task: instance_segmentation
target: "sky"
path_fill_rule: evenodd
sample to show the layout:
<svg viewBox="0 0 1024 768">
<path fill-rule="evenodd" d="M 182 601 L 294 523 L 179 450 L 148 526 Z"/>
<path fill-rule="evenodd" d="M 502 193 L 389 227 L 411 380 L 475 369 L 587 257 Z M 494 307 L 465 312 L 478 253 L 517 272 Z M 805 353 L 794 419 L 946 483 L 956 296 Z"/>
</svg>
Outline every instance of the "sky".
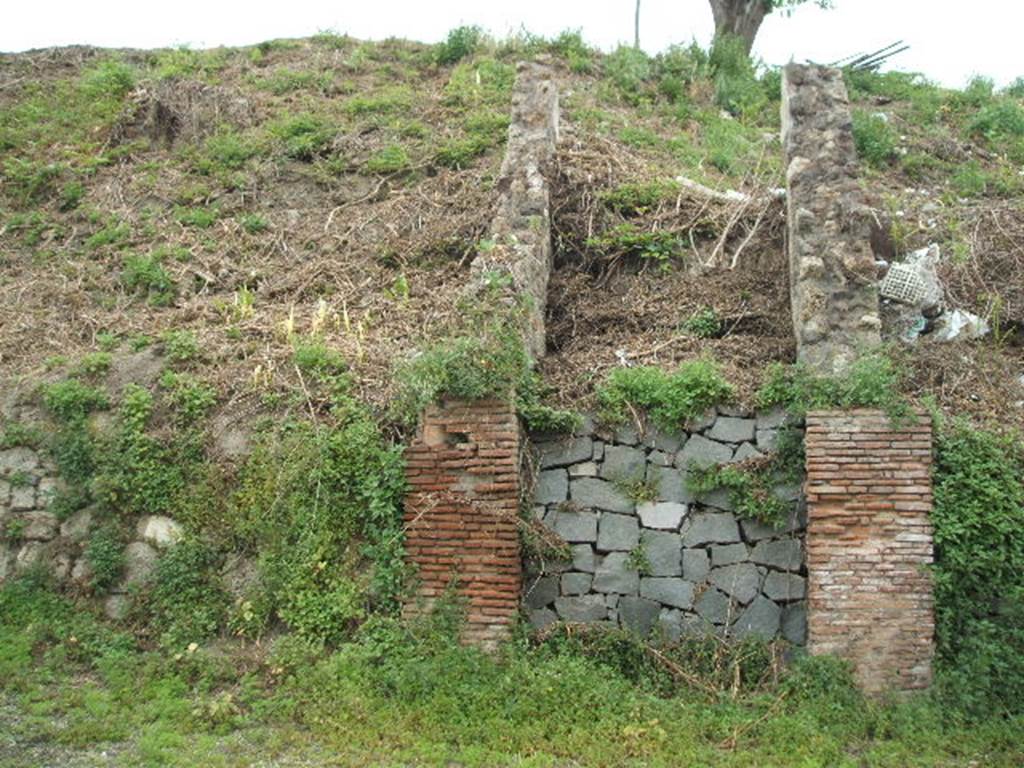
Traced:
<svg viewBox="0 0 1024 768">
<path fill-rule="evenodd" d="M 287 0 L 283 2 L 220 0 L 176 0 L 172 2 L 141 2 L 137 0 L 8 0 L 0 27 L 0 51 L 9 52 L 69 44 L 141 48 L 187 45 L 192 47 L 239 46 L 281 37 L 303 37 L 328 29 L 363 39 L 400 37 L 429 42 L 439 41 L 455 26 L 474 23 L 501 37 L 522 28 L 550 37 L 565 29 L 580 29 L 588 43 L 606 50 L 633 39 L 634 0 L 430 0 Z M 912 47 L 892 60 L 891 68 L 919 72 L 947 86 L 963 86 L 974 74 L 992 77 L 1000 87 L 1024 75 L 1024 60 L 1020 55 L 1020 32 L 1024 27 L 1024 3 L 1013 0 L 834 0 L 834 9 L 822 10 L 809 3 L 788 16 L 773 13 L 762 26 L 753 52 L 769 64 L 808 60 L 827 63 L 854 53 L 872 51 L 901 39 Z M 641 46 L 653 54 L 673 43 L 711 40 L 712 24 L 708 0 L 641 0 Z"/>
</svg>

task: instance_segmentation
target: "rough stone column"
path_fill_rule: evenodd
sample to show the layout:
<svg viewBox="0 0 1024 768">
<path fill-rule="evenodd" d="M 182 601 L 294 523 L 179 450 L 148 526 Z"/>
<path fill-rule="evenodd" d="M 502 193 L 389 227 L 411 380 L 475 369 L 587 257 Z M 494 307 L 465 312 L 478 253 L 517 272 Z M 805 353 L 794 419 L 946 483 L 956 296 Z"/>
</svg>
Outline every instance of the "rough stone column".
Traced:
<svg viewBox="0 0 1024 768">
<path fill-rule="evenodd" d="M 931 424 L 922 412 L 914 425 L 894 425 L 884 413 L 867 410 L 845 412 L 833 411 L 808 413 L 806 435 L 808 520 L 806 538 L 808 576 L 808 651 L 837 655 L 852 661 L 857 682 L 868 692 L 924 688 L 930 683 L 934 627 L 932 582 L 929 567 L 933 560 L 931 473 Z"/>
<path fill-rule="evenodd" d="M 873 220 L 858 182 L 857 161 L 847 94 L 840 70 L 819 66 L 790 64 L 783 69 L 782 96 L 782 136 L 786 166 L 791 302 L 799 359 L 820 374 L 841 375 L 861 351 L 880 345 L 880 324 L 874 258 L 870 243 Z"/>
<path fill-rule="evenodd" d="M 471 290 L 480 290 L 484 284 L 493 284 L 494 275 L 507 275 L 512 279 L 502 290 L 506 303 L 521 302 L 525 308 L 524 339 L 528 350 L 534 359 L 540 359 L 545 353 L 544 316 L 551 263 L 550 206 L 549 185 L 545 174 L 554 157 L 558 131 L 558 93 L 546 64 L 525 62 L 518 65 L 506 152 L 497 184 L 498 202 L 491 228 L 491 247 L 478 253 L 471 266 Z"/>
</svg>

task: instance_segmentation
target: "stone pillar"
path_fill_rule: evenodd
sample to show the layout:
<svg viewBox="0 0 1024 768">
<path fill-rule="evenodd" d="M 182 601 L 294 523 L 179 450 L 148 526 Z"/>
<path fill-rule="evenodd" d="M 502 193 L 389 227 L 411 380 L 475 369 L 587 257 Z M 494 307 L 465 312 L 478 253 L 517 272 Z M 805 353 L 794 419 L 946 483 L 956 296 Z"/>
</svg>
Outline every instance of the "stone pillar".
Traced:
<svg viewBox="0 0 1024 768">
<path fill-rule="evenodd" d="M 818 66 L 789 64 L 783 69 L 782 96 L 782 136 L 786 166 L 791 302 L 799 359 L 818 374 L 841 375 L 860 352 L 880 344 L 880 324 L 874 258 L 871 246 L 872 216 L 858 182 L 858 170 L 847 95 L 840 70 Z"/>
<path fill-rule="evenodd" d="M 914 425 L 896 426 L 881 411 L 860 410 L 849 412 L 825 411 L 808 414 L 806 436 L 808 518 L 806 540 L 809 585 L 808 623 L 808 648 L 811 653 L 837 655 L 852 661 L 858 682 L 867 693 L 924 688 L 930 683 L 934 632 L 933 593 L 929 567 L 933 560 L 932 527 L 928 516 L 932 507 L 931 466 L 932 430 L 926 414 L 920 413 Z"/>
<path fill-rule="evenodd" d="M 473 402 L 447 401 L 425 411 L 417 437 L 407 451 L 408 490 L 405 502 L 406 559 L 418 571 L 415 597 L 405 605 L 407 615 L 430 609 L 434 602 L 450 590 L 465 602 L 466 616 L 464 641 L 489 647 L 506 637 L 518 611 L 521 577 L 518 532 L 520 430 L 514 408 L 509 402 L 489 400 Z"/>
<path fill-rule="evenodd" d="M 545 174 L 554 157 L 558 131 L 558 93 L 547 65 L 533 62 L 525 62 L 518 65 L 506 151 L 497 185 L 498 199 L 489 239 L 491 246 L 477 255 L 471 266 L 471 291 L 479 291 L 485 284 L 493 288 L 495 275 L 511 278 L 501 289 L 507 304 L 520 303 L 525 314 L 523 328 L 527 349 L 536 361 L 545 355 L 544 315 L 551 264 L 550 203 L 549 185 Z"/>
</svg>

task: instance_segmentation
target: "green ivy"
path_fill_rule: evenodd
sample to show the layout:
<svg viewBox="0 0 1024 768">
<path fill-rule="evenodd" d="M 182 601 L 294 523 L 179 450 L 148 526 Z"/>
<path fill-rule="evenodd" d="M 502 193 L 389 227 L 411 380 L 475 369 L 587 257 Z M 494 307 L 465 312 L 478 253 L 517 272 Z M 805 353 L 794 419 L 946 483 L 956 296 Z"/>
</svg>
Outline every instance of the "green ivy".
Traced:
<svg viewBox="0 0 1024 768">
<path fill-rule="evenodd" d="M 952 702 L 971 713 L 982 716 L 995 711 L 1013 715 L 1024 714 L 1024 536 L 1024 448 L 1019 436 L 1003 436 L 959 423 L 938 430 L 935 446 L 933 525 L 936 557 L 935 586 L 938 681 Z"/>
<path fill-rule="evenodd" d="M 682 363 L 675 371 L 670 372 L 651 366 L 615 369 L 597 390 L 602 418 L 611 423 L 620 423 L 628 417 L 631 408 L 646 410 L 657 425 L 670 430 L 679 428 L 687 421 L 702 414 L 709 408 L 732 397 L 733 389 L 723 377 L 717 364 L 709 359 L 699 359 Z"/>
</svg>

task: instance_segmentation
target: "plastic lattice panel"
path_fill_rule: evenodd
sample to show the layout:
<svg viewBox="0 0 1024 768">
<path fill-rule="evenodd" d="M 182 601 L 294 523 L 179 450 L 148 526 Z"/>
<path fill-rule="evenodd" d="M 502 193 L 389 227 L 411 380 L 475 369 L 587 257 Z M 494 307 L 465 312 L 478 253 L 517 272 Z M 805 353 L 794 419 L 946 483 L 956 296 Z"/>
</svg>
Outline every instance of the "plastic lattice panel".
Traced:
<svg viewBox="0 0 1024 768">
<path fill-rule="evenodd" d="M 911 305 L 917 305 L 925 299 L 928 293 L 927 287 L 918 270 L 915 266 L 907 264 L 893 264 L 879 286 L 879 292 L 883 297 Z"/>
</svg>

